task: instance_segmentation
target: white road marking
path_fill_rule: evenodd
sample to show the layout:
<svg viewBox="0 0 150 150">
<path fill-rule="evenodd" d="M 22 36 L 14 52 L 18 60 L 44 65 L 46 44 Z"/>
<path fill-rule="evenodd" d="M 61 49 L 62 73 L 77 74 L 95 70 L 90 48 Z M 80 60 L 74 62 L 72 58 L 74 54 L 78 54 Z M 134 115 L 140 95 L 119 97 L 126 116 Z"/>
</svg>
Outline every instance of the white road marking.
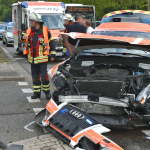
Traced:
<svg viewBox="0 0 150 150">
<path fill-rule="evenodd" d="M 18 82 L 18 85 L 22 86 L 23 85 L 28 85 L 28 83 L 26 82 Z"/>
<path fill-rule="evenodd" d="M 27 126 L 29 126 L 34 123 L 36 122 L 34 121 L 28 124 L 28 125 L 24 126 L 24 130 L 25 129 L 29 131 L 35 131 L 27 128 L 29 127 Z"/>
<path fill-rule="evenodd" d="M 150 137 L 150 130 L 141 130 L 142 132 L 146 134 L 146 135 Z"/>
<path fill-rule="evenodd" d="M 37 102 L 41 102 L 39 98 L 35 99 L 31 99 L 31 97 L 27 97 L 28 101 L 31 103 Z"/>
<path fill-rule="evenodd" d="M 35 113 L 36 114 L 37 114 L 46 108 L 33 108 L 33 110 Z"/>
<path fill-rule="evenodd" d="M 29 88 L 25 89 L 22 89 L 23 93 L 33 93 L 33 90 Z"/>
<path fill-rule="evenodd" d="M 138 38 L 133 42 L 132 43 L 132 44 L 136 44 L 140 43 L 143 39 L 144 38 Z"/>
</svg>

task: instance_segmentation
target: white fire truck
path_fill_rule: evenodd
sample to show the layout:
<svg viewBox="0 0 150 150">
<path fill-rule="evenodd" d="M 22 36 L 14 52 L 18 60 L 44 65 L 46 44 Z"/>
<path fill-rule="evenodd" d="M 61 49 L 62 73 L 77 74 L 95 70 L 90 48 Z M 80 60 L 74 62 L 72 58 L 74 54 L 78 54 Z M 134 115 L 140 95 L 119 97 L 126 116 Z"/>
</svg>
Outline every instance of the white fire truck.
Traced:
<svg viewBox="0 0 150 150">
<path fill-rule="evenodd" d="M 22 32 L 22 27 L 23 25 L 25 29 L 29 28 L 30 24 L 29 21 L 29 17 L 30 13 L 35 12 L 40 14 L 44 23 L 44 25 L 48 27 L 51 32 L 52 36 L 55 41 L 56 45 L 56 56 L 63 56 L 63 45 L 56 42 L 56 38 L 57 39 L 59 34 L 64 31 L 64 28 L 62 16 L 63 15 L 65 10 L 65 6 L 64 3 L 60 2 L 49 2 L 40 1 L 36 2 L 22 2 L 14 3 L 12 6 L 12 14 L 13 30 L 14 46 L 16 50 L 16 53 L 20 53 L 23 51 L 23 47 L 24 45 L 19 42 L 19 37 L 21 36 Z"/>
</svg>

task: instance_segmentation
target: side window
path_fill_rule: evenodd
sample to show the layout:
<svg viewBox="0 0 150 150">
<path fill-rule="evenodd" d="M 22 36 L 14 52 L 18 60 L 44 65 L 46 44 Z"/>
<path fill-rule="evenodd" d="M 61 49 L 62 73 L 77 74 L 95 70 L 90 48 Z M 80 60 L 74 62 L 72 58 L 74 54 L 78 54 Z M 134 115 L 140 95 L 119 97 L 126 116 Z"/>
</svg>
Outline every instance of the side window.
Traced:
<svg viewBox="0 0 150 150">
<path fill-rule="evenodd" d="M 24 19 L 25 26 L 26 30 L 28 27 L 28 23 L 27 16 L 26 13 Z"/>
<path fill-rule="evenodd" d="M 14 10 L 14 20 L 16 23 L 16 16 L 17 18 L 16 14 L 16 10 Z"/>
</svg>

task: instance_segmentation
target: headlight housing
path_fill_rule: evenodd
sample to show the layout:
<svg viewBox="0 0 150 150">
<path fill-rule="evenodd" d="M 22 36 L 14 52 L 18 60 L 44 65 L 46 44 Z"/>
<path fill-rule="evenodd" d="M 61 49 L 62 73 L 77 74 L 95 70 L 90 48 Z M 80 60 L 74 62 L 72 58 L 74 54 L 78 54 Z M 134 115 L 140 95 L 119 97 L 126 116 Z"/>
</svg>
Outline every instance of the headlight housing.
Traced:
<svg viewBox="0 0 150 150">
<path fill-rule="evenodd" d="M 147 100 L 148 98 L 149 100 L 150 94 L 150 84 L 142 90 L 138 95 L 136 99 L 137 102 L 140 102 L 141 105 L 144 105 Z"/>
</svg>

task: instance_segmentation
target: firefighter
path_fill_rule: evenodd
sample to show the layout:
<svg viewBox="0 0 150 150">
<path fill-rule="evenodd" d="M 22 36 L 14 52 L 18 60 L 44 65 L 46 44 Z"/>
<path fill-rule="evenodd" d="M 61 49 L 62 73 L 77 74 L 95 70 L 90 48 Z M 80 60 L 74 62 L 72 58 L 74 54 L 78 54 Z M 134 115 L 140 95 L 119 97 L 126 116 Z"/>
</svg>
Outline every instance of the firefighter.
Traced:
<svg viewBox="0 0 150 150">
<path fill-rule="evenodd" d="M 31 13 L 29 17 L 31 27 L 28 29 L 27 30 L 25 34 L 24 32 L 20 38 L 20 42 L 23 43 L 25 43 L 24 51 L 24 55 L 28 55 L 28 60 L 30 64 L 31 62 L 31 70 L 33 82 L 34 90 L 34 95 L 30 97 L 33 99 L 35 99 L 40 98 L 41 92 L 41 82 L 42 84 L 42 88 L 44 93 L 45 93 L 47 100 L 50 100 L 51 97 L 50 92 L 50 85 L 47 72 L 47 64 L 49 56 L 50 54 L 51 56 L 50 60 L 54 62 L 56 53 L 55 48 L 55 44 L 53 40 L 50 32 L 46 26 L 43 26 L 44 21 L 43 23 L 41 16 L 40 15 L 35 13 Z"/>
<path fill-rule="evenodd" d="M 64 33 L 67 33 L 68 27 L 73 24 L 73 17 L 69 14 L 64 14 L 66 15 L 62 15 L 64 16 L 62 17 L 64 21 L 64 24 L 65 28 Z M 63 48 L 63 53 L 68 55 L 68 52 L 66 50 L 66 46 L 64 42 L 63 42 L 63 38 L 61 36 L 60 34 L 57 40 L 57 42 L 59 42 L 63 43 Z"/>
</svg>

